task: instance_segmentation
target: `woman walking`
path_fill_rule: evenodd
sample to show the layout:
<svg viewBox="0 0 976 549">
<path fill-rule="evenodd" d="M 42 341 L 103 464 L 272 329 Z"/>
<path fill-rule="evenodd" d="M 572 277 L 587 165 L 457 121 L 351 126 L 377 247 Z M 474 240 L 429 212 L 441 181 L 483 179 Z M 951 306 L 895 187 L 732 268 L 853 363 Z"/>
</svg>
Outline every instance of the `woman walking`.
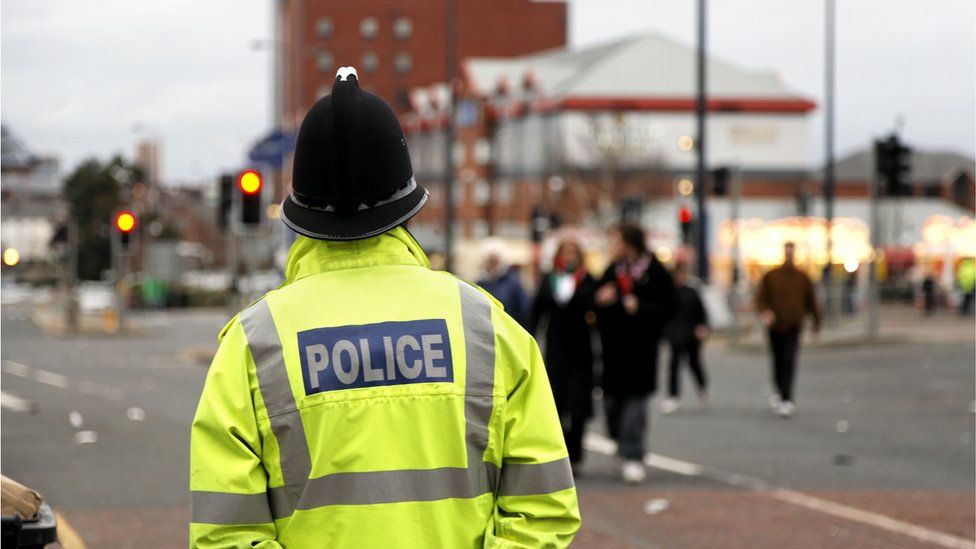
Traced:
<svg viewBox="0 0 976 549">
<path fill-rule="evenodd" d="M 656 391 L 658 348 L 663 329 L 673 309 L 673 285 L 669 273 L 646 247 L 644 231 L 635 225 L 623 224 L 610 233 L 610 250 L 613 260 L 600 281 L 595 295 L 603 353 L 603 395 L 610 436 L 617 441 L 619 454 L 623 459 L 622 476 L 627 483 L 641 483 L 646 476 L 644 462 L 648 399 Z"/>
<path fill-rule="evenodd" d="M 540 324 L 545 322 L 545 362 L 574 473 L 578 473 L 583 460 L 582 443 L 586 421 L 592 416 L 593 355 L 591 345 L 591 332 L 587 316 L 591 313 L 595 280 L 585 269 L 580 245 L 576 240 L 566 239 L 559 243 L 551 271 L 543 276 L 531 311 L 530 332 L 535 334 Z"/>
</svg>

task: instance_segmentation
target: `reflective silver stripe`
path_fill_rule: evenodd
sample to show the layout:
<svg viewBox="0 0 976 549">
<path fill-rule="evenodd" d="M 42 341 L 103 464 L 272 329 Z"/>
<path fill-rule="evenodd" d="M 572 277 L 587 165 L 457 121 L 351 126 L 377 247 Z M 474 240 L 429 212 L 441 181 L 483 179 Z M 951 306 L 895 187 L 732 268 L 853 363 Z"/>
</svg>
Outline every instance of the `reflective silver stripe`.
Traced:
<svg viewBox="0 0 976 549">
<path fill-rule="evenodd" d="M 311 469 L 309 449 L 303 426 L 288 379 L 281 343 L 270 309 L 266 301 L 262 299 L 240 314 L 240 319 L 256 369 L 259 388 L 269 416 L 270 425 L 278 444 L 281 471 L 284 481 L 284 496 L 274 499 L 276 517 L 287 516 L 298 503 Z"/>
<path fill-rule="evenodd" d="M 521 496 L 547 494 L 571 488 L 575 486 L 569 458 L 564 458 L 553 462 L 528 464 L 504 463 L 502 467 L 499 496 Z"/>
<path fill-rule="evenodd" d="M 230 525 L 245 524 L 259 524 L 272 522 L 272 515 L 270 511 L 268 498 L 266 493 L 252 494 L 240 494 L 204 491 L 191 491 L 190 510 L 191 522 L 198 523 Z"/>
<path fill-rule="evenodd" d="M 477 289 L 462 281 L 458 281 L 461 303 L 462 322 L 464 330 L 465 354 L 465 394 L 464 409 L 466 425 L 465 437 L 467 454 L 469 483 L 474 487 L 477 496 L 486 492 L 495 492 L 498 480 L 497 467 L 484 463 L 483 458 L 488 444 L 490 419 L 492 414 L 495 365 L 494 331 L 491 316 L 491 305 L 487 297 Z"/>
</svg>

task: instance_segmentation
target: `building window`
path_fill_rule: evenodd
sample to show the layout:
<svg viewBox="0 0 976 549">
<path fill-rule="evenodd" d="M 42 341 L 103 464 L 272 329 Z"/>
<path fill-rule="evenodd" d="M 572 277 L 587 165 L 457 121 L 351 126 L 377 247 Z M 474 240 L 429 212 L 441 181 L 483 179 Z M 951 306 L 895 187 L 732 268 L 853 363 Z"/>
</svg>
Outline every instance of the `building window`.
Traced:
<svg viewBox="0 0 976 549">
<path fill-rule="evenodd" d="M 412 27 L 412 21 L 406 17 L 399 17 L 394 21 L 393 31 L 396 38 L 403 40 L 409 39 L 412 35 L 413 28 Z"/>
<path fill-rule="evenodd" d="M 496 181 L 495 190 L 495 203 L 499 204 L 510 205 L 513 200 L 514 190 L 512 181 L 507 179 Z"/>
<path fill-rule="evenodd" d="M 395 68 L 398 73 L 403 74 L 407 73 L 411 70 L 412 66 L 412 57 L 410 53 L 405 52 L 401 52 L 396 55 L 394 61 Z"/>
<path fill-rule="evenodd" d="M 360 32 L 363 38 L 370 40 L 377 36 L 379 29 L 379 24 L 376 18 L 372 17 L 366 17 L 362 19 L 360 26 Z"/>
<path fill-rule="evenodd" d="M 319 70 L 324 73 L 331 73 L 333 69 L 334 65 L 334 55 L 328 50 L 319 52 L 316 59 Z"/>
<path fill-rule="evenodd" d="M 379 59 L 378 55 L 374 52 L 367 52 L 363 55 L 362 62 L 364 71 L 368 74 L 374 72 L 378 69 L 379 65 Z"/>
<path fill-rule="evenodd" d="M 488 181 L 484 177 L 474 182 L 474 201 L 476 205 L 481 206 L 488 204 L 491 199 L 491 190 Z"/>
<path fill-rule="evenodd" d="M 460 141 L 455 141 L 453 145 L 452 152 L 452 158 L 455 166 L 460 166 L 466 163 L 466 148 L 464 143 Z"/>
<path fill-rule="evenodd" d="M 478 138 L 474 144 L 474 159 L 477 164 L 482 165 L 486 165 L 490 162 L 491 146 L 489 140 L 485 138 Z"/>
<path fill-rule="evenodd" d="M 331 18 L 323 17 L 318 20 L 316 24 L 316 33 L 318 37 L 322 39 L 326 39 L 330 37 L 333 32 L 333 24 Z"/>
</svg>

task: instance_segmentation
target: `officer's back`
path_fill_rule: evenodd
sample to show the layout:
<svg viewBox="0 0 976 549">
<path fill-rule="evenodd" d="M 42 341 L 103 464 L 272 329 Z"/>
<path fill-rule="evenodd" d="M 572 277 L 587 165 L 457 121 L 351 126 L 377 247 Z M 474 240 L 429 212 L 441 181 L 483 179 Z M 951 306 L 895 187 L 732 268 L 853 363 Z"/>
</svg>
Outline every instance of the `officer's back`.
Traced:
<svg viewBox="0 0 976 549">
<path fill-rule="evenodd" d="M 342 69 L 329 96 L 312 107 L 300 130 L 295 158 L 293 193 L 282 204 L 282 220 L 300 235 L 289 254 L 285 284 L 246 309 L 225 328 L 193 425 L 191 456 L 191 546 L 376 547 L 566 546 L 580 525 L 575 490 L 544 367 L 534 340 L 482 291 L 445 273 L 431 271 L 423 250 L 402 225 L 423 206 L 428 194 L 413 178 L 402 132 L 392 111 L 380 99 L 359 89 L 355 72 Z"/>
</svg>

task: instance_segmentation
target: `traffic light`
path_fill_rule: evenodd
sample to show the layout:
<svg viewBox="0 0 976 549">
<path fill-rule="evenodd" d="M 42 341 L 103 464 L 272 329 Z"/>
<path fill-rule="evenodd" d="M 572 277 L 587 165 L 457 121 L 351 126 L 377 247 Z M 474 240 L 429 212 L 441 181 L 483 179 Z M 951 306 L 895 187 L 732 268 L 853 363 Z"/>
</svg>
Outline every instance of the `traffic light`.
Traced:
<svg viewBox="0 0 976 549">
<path fill-rule="evenodd" d="M 912 152 L 910 148 L 901 143 L 897 135 L 893 134 L 886 139 L 875 141 L 875 155 L 876 171 L 882 178 L 882 194 L 889 196 L 906 196 L 911 195 L 911 184 L 907 177 L 910 170 L 910 158 Z"/>
<path fill-rule="evenodd" d="M 137 225 L 137 218 L 133 212 L 126 210 L 122 210 L 115 215 L 114 226 L 120 237 L 120 242 L 124 248 L 127 248 L 130 243 L 130 236 L 136 227 Z"/>
<path fill-rule="evenodd" d="M 682 243 L 686 244 L 690 243 L 693 230 L 692 232 L 693 215 L 691 209 L 687 206 L 680 206 L 678 213 L 678 217 L 680 228 Z"/>
<path fill-rule="evenodd" d="M 262 206 L 261 195 L 263 184 L 260 173 L 255 170 L 250 169 L 241 172 L 238 177 L 238 186 L 241 192 L 241 220 L 244 225 L 255 225 L 261 223 L 261 210 Z"/>
<path fill-rule="evenodd" d="M 232 208 L 233 200 L 234 175 L 225 173 L 221 175 L 218 181 L 217 225 L 219 231 L 226 231 L 229 221 L 230 212 Z"/>
<path fill-rule="evenodd" d="M 720 167 L 712 171 L 713 187 L 715 196 L 725 196 L 728 191 L 728 185 L 731 173 L 730 167 Z"/>
</svg>

